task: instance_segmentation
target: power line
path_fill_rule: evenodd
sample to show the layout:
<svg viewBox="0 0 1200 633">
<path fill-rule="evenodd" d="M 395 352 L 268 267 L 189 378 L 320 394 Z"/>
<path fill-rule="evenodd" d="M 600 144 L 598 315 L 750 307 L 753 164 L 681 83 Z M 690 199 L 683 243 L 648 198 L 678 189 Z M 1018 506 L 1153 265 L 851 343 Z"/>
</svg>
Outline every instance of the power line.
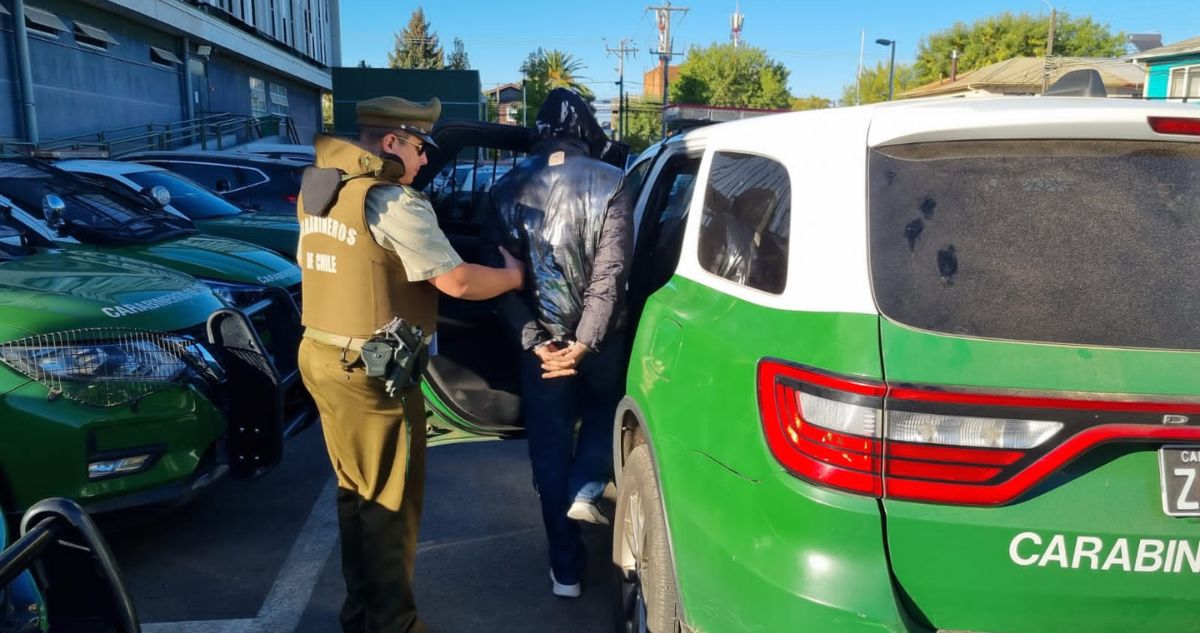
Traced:
<svg viewBox="0 0 1200 633">
<path fill-rule="evenodd" d="M 669 70 L 669 64 L 672 57 L 676 55 L 673 51 L 673 40 L 670 32 L 672 13 L 681 13 L 685 15 L 689 9 L 685 7 L 672 7 L 670 2 L 666 1 L 662 6 L 650 6 L 646 9 L 655 11 L 659 35 L 659 47 L 657 51 L 661 65 L 662 79 L 662 103 L 664 107 L 668 104 Z M 665 117 L 662 126 L 662 137 L 666 137 L 666 124 Z"/>
</svg>

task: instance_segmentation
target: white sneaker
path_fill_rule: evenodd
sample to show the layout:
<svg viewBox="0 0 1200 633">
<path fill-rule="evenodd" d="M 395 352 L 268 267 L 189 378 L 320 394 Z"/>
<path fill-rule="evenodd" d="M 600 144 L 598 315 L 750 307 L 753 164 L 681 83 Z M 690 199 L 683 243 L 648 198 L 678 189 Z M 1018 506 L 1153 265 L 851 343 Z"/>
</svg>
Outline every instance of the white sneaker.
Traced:
<svg viewBox="0 0 1200 633">
<path fill-rule="evenodd" d="M 576 583 L 568 585 L 559 583 L 556 579 L 552 569 L 550 572 L 550 578 L 552 582 L 552 592 L 554 596 L 565 598 L 579 598 L 581 595 L 581 583 Z"/>
<path fill-rule="evenodd" d="M 567 512 L 567 517 L 573 520 L 578 521 L 601 525 L 609 525 L 610 521 L 605 517 L 594 503 L 583 501 L 575 501 L 571 506 Z"/>
</svg>

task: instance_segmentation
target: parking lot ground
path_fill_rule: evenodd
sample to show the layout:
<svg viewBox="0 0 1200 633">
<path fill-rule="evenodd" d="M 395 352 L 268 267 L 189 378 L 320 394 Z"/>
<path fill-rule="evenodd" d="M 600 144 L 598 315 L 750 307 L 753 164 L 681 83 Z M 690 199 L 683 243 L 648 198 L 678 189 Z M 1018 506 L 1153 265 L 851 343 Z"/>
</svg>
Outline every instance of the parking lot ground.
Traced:
<svg viewBox="0 0 1200 633">
<path fill-rule="evenodd" d="M 326 633 L 338 630 L 337 615 L 343 596 L 333 501 L 334 486 L 320 432 L 315 426 L 289 441 L 286 461 L 271 474 L 252 482 L 221 481 L 188 505 L 110 536 L 110 540 L 148 633 Z M 561 631 L 599 633 L 612 630 L 613 588 L 609 585 L 611 534 L 608 528 L 584 526 L 590 564 L 581 600 L 561 600 L 550 595 L 544 537 L 523 440 L 436 447 L 428 455 L 426 503 L 417 559 L 416 594 L 421 615 L 433 633 Z"/>
</svg>

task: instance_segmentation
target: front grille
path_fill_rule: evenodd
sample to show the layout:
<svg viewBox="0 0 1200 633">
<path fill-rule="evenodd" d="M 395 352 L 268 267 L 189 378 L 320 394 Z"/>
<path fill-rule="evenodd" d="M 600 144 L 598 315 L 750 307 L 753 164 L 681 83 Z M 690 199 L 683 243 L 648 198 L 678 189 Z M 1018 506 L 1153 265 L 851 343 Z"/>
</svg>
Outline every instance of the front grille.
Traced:
<svg viewBox="0 0 1200 633">
<path fill-rule="evenodd" d="M 191 339 L 158 332 L 119 328 L 83 328 L 38 335 L 0 343 L 0 361 L 15 371 L 47 387 L 51 399 L 62 397 L 92 406 L 113 407 L 137 401 L 151 394 L 182 383 L 197 374 L 215 378 L 216 369 L 204 349 Z"/>
</svg>

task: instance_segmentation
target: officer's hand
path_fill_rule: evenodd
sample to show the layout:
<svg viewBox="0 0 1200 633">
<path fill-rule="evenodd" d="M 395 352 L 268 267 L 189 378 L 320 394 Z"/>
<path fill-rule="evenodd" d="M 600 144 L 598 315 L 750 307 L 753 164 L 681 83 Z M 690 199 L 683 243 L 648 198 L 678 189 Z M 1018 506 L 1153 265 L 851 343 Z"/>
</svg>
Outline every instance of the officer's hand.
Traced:
<svg viewBox="0 0 1200 633">
<path fill-rule="evenodd" d="M 512 278 L 512 290 L 519 290 L 523 287 L 524 281 L 524 264 L 513 256 L 502 246 L 498 247 L 504 261 L 504 270 L 509 272 Z"/>
<path fill-rule="evenodd" d="M 589 351 L 587 346 L 575 341 L 567 347 L 549 354 L 549 358 L 543 358 L 543 379 L 571 376 L 577 374 L 577 367 L 581 360 Z"/>
</svg>

